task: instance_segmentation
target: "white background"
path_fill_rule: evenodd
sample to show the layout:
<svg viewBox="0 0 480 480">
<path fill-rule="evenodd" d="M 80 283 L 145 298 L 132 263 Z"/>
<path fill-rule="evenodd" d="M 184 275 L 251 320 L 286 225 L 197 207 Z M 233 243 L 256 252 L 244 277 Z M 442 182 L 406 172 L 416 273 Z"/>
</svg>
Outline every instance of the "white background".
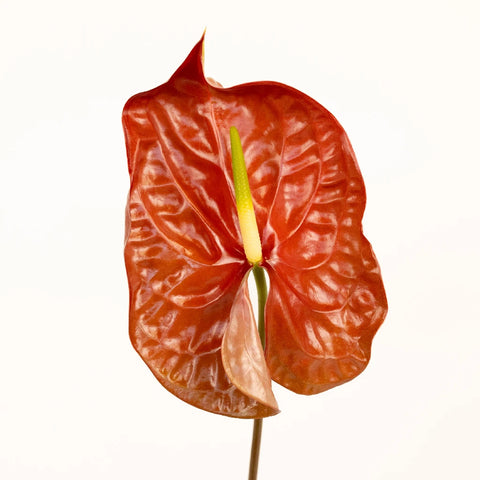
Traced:
<svg viewBox="0 0 480 480">
<path fill-rule="evenodd" d="M 371 365 L 356 381 L 320 395 L 305 398 L 275 386 L 282 413 L 265 422 L 259 479 L 479 479 L 480 383 L 480 289 L 479 164 L 479 8 L 477 0 L 317 1 L 106 1 L 0 0 L 0 316 L 0 478 L 5 479 L 246 479 L 251 423 L 212 415 L 183 404 L 160 386 L 131 347 L 127 335 L 128 294 L 122 256 L 124 204 L 129 186 L 120 113 L 128 96 L 166 82 L 207 28 L 205 73 L 227 86 L 255 80 L 276 80 L 303 90 L 333 112 L 348 132 L 363 172 L 368 195 L 364 226 L 381 264 L 390 305 L 389 316 L 374 341 Z"/>
</svg>

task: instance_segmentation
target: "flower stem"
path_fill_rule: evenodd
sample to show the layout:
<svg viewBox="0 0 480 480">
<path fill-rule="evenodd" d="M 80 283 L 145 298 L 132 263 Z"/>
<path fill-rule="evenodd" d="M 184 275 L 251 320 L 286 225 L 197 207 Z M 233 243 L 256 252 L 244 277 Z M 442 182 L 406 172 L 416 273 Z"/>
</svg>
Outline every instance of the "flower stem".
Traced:
<svg viewBox="0 0 480 480">
<path fill-rule="evenodd" d="M 258 307 L 258 329 L 263 348 L 265 348 L 265 336 L 264 315 L 265 305 L 268 293 L 268 289 L 264 269 L 258 265 L 254 265 L 253 269 L 253 273 L 257 289 Z"/>
<path fill-rule="evenodd" d="M 249 475 L 248 480 L 256 480 L 257 478 L 258 467 L 260 451 L 261 435 L 262 434 L 263 420 L 262 418 L 254 420 L 254 425 L 253 429 L 251 450 L 250 461 Z"/>
<path fill-rule="evenodd" d="M 264 313 L 268 290 L 264 269 L 254 264 L 253 273 L 257 289 L 258 307 L 258 329 L 263 348 L 265 348 L 265 338 Z M 260 452 L 261 436 L 262 435 L 263 419 L 262 418 L 254 420 L 251 449 L 249 475 L 248 480 L 256 480 L 257 476 Z"/>
</svg>

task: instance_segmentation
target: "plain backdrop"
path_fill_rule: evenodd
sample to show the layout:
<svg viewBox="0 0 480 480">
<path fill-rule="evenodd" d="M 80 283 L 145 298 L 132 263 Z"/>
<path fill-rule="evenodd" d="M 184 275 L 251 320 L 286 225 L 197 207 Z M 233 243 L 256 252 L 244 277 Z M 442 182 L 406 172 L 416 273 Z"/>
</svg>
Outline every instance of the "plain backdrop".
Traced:
<svg viewBox="0 0 480 480">
<path fill-rule="evenodd" d="M 166 82 L 207 28 L 205 72 L 226 86 L 258 80 L 273 80 L 291 85 L 316 99 L 336 116 L 349 134 L 364 176 L 368 199 L 363 227 L 380 261 L 390 306 L 389 315 L 375 339 L 371 364 L 358 379 L 314 397 L 304 397 L 274 386 L 283 413 L 265 421 L 259 479 L 377 480 L 479 478 L 480 384 L 480 295 L 479 134 L 480 130 L 479 5 L 476 0 L 335 1 L 121 1 L 0 0 L 0 478 L 5 479 L 246 479 L 252 423 L 212 415 L 184 404 L 161 387 L 131 347 L 127 336 L 128 294 L 123 259 L 124 212 L 128 179 L 120 112 L 129 96 Z"/>
</svg>

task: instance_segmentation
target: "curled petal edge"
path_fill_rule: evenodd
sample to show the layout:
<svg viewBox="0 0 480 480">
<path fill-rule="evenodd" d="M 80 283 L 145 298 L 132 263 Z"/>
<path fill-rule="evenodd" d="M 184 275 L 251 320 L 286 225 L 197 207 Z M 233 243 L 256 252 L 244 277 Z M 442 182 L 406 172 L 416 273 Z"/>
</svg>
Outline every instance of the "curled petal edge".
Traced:
<svg viewBox="0 0 480 480">
<path fill-rule="evenodd" d="M 232 382 L 242 393 L 258 402 L 266 407 L 267 416 L 278 414 L 279 408 L 271 387 L 271 376 L 267 366 L 262 345 L 257 328 L 248 292 L 248 279 L 249 271 L 244 277 L 236 296 L 230 314 L 230 319 L 223 338 L 221 350 L 222 354 L 222 361 L 227 375 Z"/>
</svg>

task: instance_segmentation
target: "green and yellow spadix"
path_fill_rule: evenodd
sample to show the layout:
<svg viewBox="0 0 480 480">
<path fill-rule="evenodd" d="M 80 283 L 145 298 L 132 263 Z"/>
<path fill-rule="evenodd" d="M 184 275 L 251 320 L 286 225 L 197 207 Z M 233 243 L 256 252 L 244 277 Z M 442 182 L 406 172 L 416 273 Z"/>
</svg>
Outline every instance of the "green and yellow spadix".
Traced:
<svg viewBox="0 0 480 480">
<path fill-rule="evenodd" d="M 244 157 L 239 134 L 235 127 L 230 127 L 230 134 L 232 157 L 232 163 L 235 193 L 236 203 L 244 249 L 247 259 L 251 264 L 255 265 L 260 263 L 262 259 L 262 252 L 261 245 L 248 179 Z"/>
</svg>

